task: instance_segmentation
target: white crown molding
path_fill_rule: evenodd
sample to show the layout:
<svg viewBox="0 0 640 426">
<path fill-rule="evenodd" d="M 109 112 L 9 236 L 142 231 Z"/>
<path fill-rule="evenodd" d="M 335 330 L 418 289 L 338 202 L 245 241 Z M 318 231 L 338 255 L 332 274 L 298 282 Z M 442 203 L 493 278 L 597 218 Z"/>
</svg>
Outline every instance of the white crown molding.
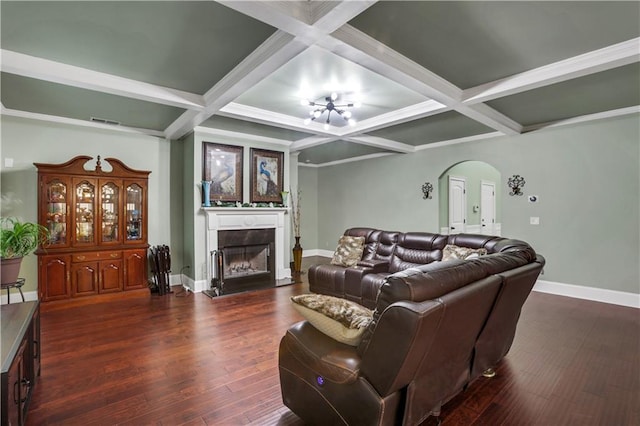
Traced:
<svg viewBox="0 0 640 426">
<path fill-rule="evenodd" d="M 549 128 L 559 127 L 593 121 L 613 118 L 640 113 L 640 106 L 634 106 L 596 113 L 595 113 L 567 119 L 543 123 L 527 126 L 524 129 L 525 132 Z"/>
<path fill-rule="evenodd" d="M 315 167 L 320 168 L 349 163 L 354 162 L 366 160 L 393 155 L 397 155 L 399 153 L 374 153 L 376 154 L 371 154 L 339 160 L 329 162 L 316 165 L 311 165 L 303 163 L 298 165 L 303 165 L 307 167 Z"/>
<path fill-rule="evenodd" d="M 312 148 L 312 147 L 335 141 L 341 138 L 334 137 L 311 136 L 294 142 L 289 149 L 292 151 L 299 151 L 303 149 Z"/>
<path fill-rule="evenodd" d="M 506 136 L 501 132 L 491 132 L 482 134 L 459 138 L 420 145 L 415 147 L 415 150 L 418 151 L 435 148 L 462 143 L 473 142 L 481 140 Z"/>
<path fill-rule="evenodd" d="M 505 78 L 484 84 L 468 89 L 463 92 L 464 103 L 468 105 L 483 102 L 537 88 L 630 64 L 640 61 L 640 37 L 580 55 L 550 64 Z"/>
<path fill-rule="evenodd" d="M 3 115 L 56 123 L 91 128 L 117 132 L 121 132 L 142 135 L 165 138 L 164 132 L 150 129 L 139 128 L 116 125 L 112 125 L 82 120 L 31 112 L 9 109 L 3 107 L 0 112 Z"/>
<path fill-rule="evenodd" d="M 194 129 L 194 133 L 215 137 L 217 141 L 221 142 L 240 143 L 262 143 L 274 145 L 280 145 L 288 147 L 291 146 L 292 142 L 280 139 L 238 132 L 199 126 Z"/>
<path fill-rule="evenodd" d="M 151 102 L 188 109 L 201 110 L 204 106 L 204 100 L 202 96 L 178 90 L 151 84 L 53 61 L 2 49 L 1 56 L 0 69 L 5 72 L 65 85 Z"/>
<path fill-rule="evenodd" d="M 434 100 L 431 99 L 420 103 L 386 113 L 364 120 L 358 122 L 355 128 L 356 131 L 350 131 L 341 136 L 346 136 L 355 135 L 376 130 L 393 125 L 396 125 L 415 120 L 420 119 L 451 110 L 452 109 Z"/>
<path fill-rule="evenodd" d="M 521 133 L 523 129 L 523 126 L 510 118 L 487 105 L 482 103 L 469 105 L 459 105 L 455 107 L 456 111 L 485 125 L 509 135 L 513 135 Z"/>
</svg>

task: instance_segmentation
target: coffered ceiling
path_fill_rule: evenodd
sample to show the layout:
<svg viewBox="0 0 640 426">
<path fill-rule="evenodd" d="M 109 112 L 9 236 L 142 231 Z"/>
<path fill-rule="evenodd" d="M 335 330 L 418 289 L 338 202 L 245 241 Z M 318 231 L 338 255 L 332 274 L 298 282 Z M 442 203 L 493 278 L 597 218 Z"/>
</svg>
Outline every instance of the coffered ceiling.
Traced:
<svg viewBox="0 0 640 426">
<path fill-rule="evenodd" d="M 408 153 L 445 143 L 469 142 L 502 134 L 512 135 L 543 128 L 640 112 L 640 1 L 537 2 L 387 1 L 104 1 L 1 1 L 1 114 L 167 137 L 176 142 L 199 126 L 218 142 L 255 139 L 288 145 L 304 164 L 319 166 L 377 156 Z M 338 102 L 361 102 L 361 107 L 351 108 L 356 124 L 352 126 L 333 113 L 328 130 L 324 125 L 327 114 L 305 126 L 310 107 L 301 105 L 301 99 L 322 100 L 332 92 L 339 94 Z"/>
</svg>

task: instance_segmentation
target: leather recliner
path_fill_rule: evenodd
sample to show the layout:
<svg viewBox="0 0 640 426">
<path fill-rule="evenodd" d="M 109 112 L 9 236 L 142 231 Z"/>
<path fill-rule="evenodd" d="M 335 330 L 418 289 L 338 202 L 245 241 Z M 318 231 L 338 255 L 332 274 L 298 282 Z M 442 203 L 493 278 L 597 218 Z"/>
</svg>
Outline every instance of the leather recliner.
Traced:
<svg viewBox="0 0 640 426">
<path fill-rule="evenodd" d="M 493 367 L 505 356 L 512 344 L 521 308 L 546 261 L 523 241 L 476 235 L 445 236 L 422 233 L 386 233 L 398 236 L 393 251 L 388 257 L 387 270 L 375 298 L 373 319 L 357 348 L 342 344 L 323 334 L 306 321 L 292 325 L 280 342 L 279 367 L 283 402 L 307 423 L 314 424 L 374 425 L 419 424 L 432 415 L 438 415 L 442 406 L 486 370 Z M 443 242 L 471 248 L 485 247 L 490 254 L 472 260 L 432 261 L 441 259 Z M 371 297 L 346 285 L 342 293 L 334 291 L 335 296 L 366 301 Z M 367 260 L 376 260 L 373 239 L 382 235 L 371 230 L 362 232 L 372 240 Z M 385 246 L 391 245 L 392 239 L 386 238 Z M 371 271 L 360 276 L 378 275 Z M 429 243 L 415 244 L 428 239 Z M 420 265 L 424 259 L 431 262 Z"/>
</svg>

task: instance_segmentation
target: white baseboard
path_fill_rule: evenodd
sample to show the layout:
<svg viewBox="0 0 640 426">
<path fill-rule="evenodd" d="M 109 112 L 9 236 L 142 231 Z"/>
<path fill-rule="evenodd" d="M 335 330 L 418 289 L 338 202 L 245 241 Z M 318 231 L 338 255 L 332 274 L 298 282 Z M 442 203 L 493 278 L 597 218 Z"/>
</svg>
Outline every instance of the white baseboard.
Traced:
<svg viewBox="0 0 640 426">
<path fill-rule="evenodd" d="M 319 249 L 307 250 L 305 249 L 303 253 L 303 257 L 310 257 L 314 256 L 329 257 L 329 258 L 333 257 L 334 251 Z"/>
<path fill-rule="evenodd" d="M 640 308 L 640 294 L 631 293 L 612 290 L 581 286 L 547 281 L 542 280 L 538 280 L 534 286 L 533 291 L 582 299 L 636 308 Z"/>
</svg>

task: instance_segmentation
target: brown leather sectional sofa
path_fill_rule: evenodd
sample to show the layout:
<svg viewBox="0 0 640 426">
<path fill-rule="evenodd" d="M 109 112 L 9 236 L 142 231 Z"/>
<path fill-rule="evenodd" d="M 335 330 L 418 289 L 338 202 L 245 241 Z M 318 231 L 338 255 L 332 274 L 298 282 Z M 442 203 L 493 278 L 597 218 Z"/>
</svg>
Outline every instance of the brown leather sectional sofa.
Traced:
<svg viewBox="0 0 640 426">
<path fill-rule="evenodd" d="M 310 291 L 345 298 L 373 309 L 373 319 L 357 347 L 345 345 L 321 333 L 306 321 L 293 325 L 281 340 L 279 358 L 281 388 L 284 403 L 308 424 L 383 425 L 418 425 L 431 415 L 439 415 L 441 406 L 465 388 L 470 382 L 491 369 L 507 354 L 513 341 L 521 309 L 546 261 L 523 241 L 482 235 L 460 234 L 450 236 L 427 233 L 404 233 L 383 231 L 367 228 L 351 228 L 344 235 L 365 236 L 365 250 L 358 266 L 317 265 L 309 269 Z M 446 244 L 472 248 L 485 248 L 488 254 L 474 259 L 439 262 Z"/>
</svg>

